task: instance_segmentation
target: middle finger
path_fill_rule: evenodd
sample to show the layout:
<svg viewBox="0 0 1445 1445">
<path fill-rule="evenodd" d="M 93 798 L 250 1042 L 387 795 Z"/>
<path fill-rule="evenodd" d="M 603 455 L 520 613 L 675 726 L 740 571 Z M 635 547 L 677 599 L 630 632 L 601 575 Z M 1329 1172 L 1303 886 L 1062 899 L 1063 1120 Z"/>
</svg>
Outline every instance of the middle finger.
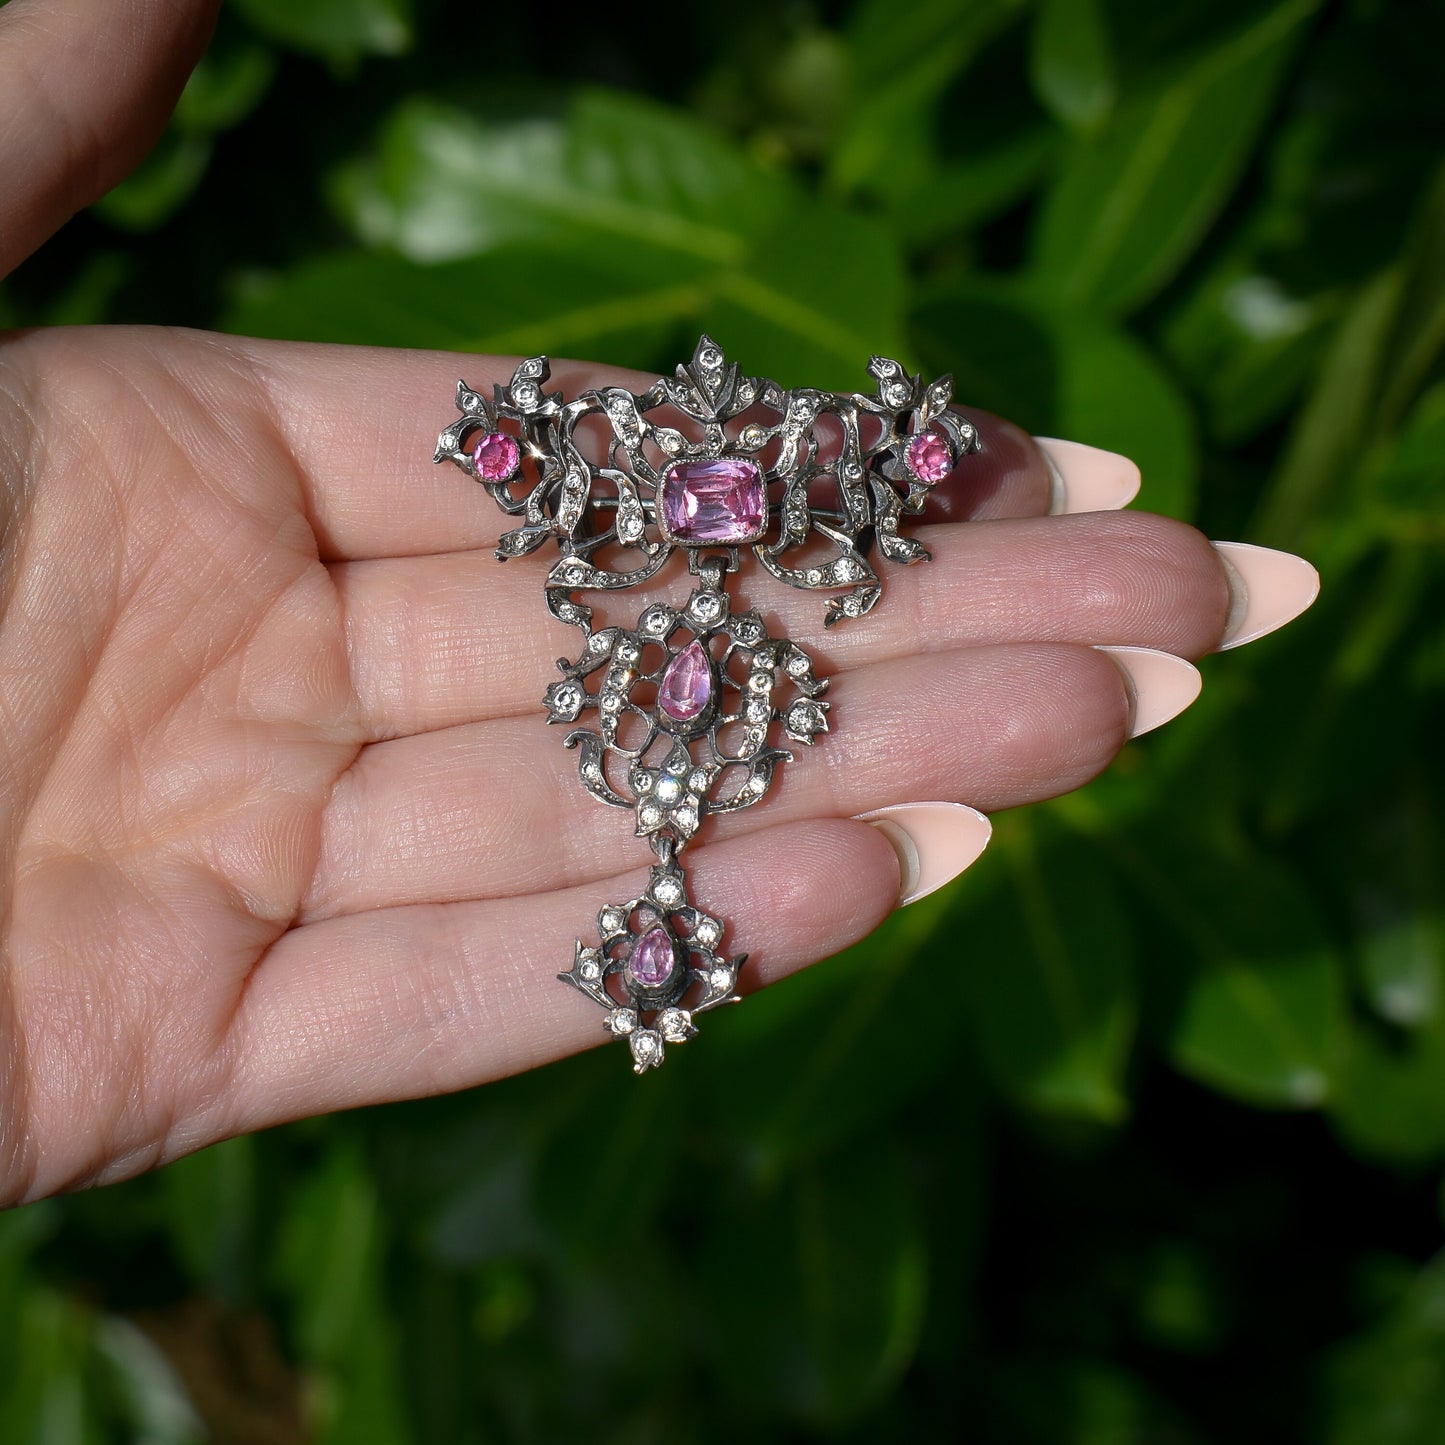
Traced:
<svg viewBox="0 0 1445 1445">
<path fill-rule="evenodd" d="M 799 818 L 848 817 L 900 801 L 962 801 L 987 810 L 1025 803 L 1079 786 L 1107 765 L 1130 732 L 1130 699 L 1121 670 L 1103 652 L 1075 645 L 1033 644 L 948 650 L 929 658 L 900 658 L 856 668 L 839 677 L 829 694 L 842 725 L 777 773 L 765 806 L 715 818 L 718 838 Z M 578 788 L 576 755 L 563 748 L 560 730 L 541 728 L 534 719 L 511 717 L 380 743 L 367 748 L 337 786 L 323 819 L 320 860 L 302 921 L 397 905 L 505 897 L 590 881 L 614 873 L 627 824 L 620 811 L 600 806 Z"/>
<path fill-rule="evenodd" d="M 1216 553 L 1203 536 L 1184 524 L 1147 513 L 1101 512 L 1041 518 L 940 525 L 918 529 L 918 539 L 935 554 L 932 563 L 885 569 L 885 598 L 869 617 L 825 631 L 822 622 L 825 594 L 795 591 L 767 575 L 753 575 L 736 604 L 758 608 L 774 635 L 788 635 L 815 656 L 819 675 L 831 675 L 883 659 L 967 646 L 1037 642 L 1138 646 L 1197 658 L 1219 645 L 1230 606 L 1228 579 Z M 354 683 L 367 735 L 379 740 L 500 717 L 535 714 L 560 654 L 577 655 L 578 634 L 547 616 L 542 603 L 543 569 L 527 560 L 501 566 L 487 552 L 467 551 L 423 557 L 378 559 L 332 565 L 344 609 Z M 644 602 L 626 594 L 607 597 L 608 621 L 632 627 Z M 660 578 L 650 592 L 682 600 L 691 586 L 685 577 Z"/>
</svg>

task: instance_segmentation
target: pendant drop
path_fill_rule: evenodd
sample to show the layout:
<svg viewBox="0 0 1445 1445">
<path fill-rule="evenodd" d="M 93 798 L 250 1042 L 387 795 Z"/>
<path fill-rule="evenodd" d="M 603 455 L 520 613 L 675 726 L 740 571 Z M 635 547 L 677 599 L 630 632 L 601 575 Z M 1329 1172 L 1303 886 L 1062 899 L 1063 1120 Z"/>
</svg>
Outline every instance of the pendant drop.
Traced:
<svg viewBox="0 0 1445 1445">
<path fill-rule="evenodd" d="M 747 376 L 704 334 L 689 362 L 638 395 L 617 386 L 590 390 L 571 401 L 544 389 L 551 373 L 545 356 L 525 359 L 489 399 L 458 382 L 456 420 L 439 435 L 434 461 L 449 460 L 481 484 L 516 525 L 498 539 L 498 559 L 524 558 L 552 540 L 560 552 L 541 582 L 550 615 L 581 630 L 586 642 L 543 697 L 549 723 L 567 724 L 583 787 L 598 801 L 633 813 L 636 835 L 649 841 L 657 858 L 644 894 L 599 911 L 597 944 L 577 942 L 572 967 L 558 976 L 607 1010 L 604 1027 L 629 1045 L 638 1075 L 662 1063 L 666 1046 L 695 1037 L 697 1015 L 734 999 L 745 956 L 718 953 L 724 925 L 689 902 L 680 856 L 707 816 L 756 805 L 791 754 L 774 737 L 809 746 L 829 728 L 829 702 L 811 656 L 790 639 L 772 636 L 757 611 L 737 611 L 723 584 L 749 556 L 775 580 L 805 591 L 837 591 L 824 610 L 825 626 L 865 616 L 882 597 L 879 564 L 927 561 L 927 550 L 901 533 L 901 524 L 979 443 L 975 427 L 951 409 L 952 378 L 925 382 L 888 357 L 870 358 L 873 393 L 785 390 L 766 378 Z M 596 626 L 582 593 L 613 593 L 650 582 L 680 548 L 698 586 L 681 606 L 652 601 L 633 627 Z M 612 429 L 599 460 L 587 456 L 599 425 Z"/>
<path fill-rule="evenodd" d="M 726 956 L 718 950 L 724 924 L 688 902 L 685 872 L 673 855 L 670 840 L 662 840 L 661 861 L 651 869 L 648 886 L 641 896 L 602 907 L 597 918 L 599 941 L 591 945 L 577 939 L 572 968 L 558 976 L 607 1010 L 603 1029 L 630 1046 L 635 1073 L 661 1065 L 667 1044 L 679 1044 L 697 1036 L 696 1015 L 737 999 L 737 978 L 748 955 Z"/>
</svg>

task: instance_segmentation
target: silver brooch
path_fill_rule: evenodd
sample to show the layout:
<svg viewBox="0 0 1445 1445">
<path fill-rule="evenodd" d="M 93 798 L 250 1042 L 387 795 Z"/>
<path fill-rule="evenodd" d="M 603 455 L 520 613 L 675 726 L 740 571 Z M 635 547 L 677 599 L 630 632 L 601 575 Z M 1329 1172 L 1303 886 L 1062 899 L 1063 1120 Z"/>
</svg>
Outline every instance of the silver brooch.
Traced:
<svg viewBox="0 0 1445 1445">
<path fill-rule="evenodd" d="M 590 390 L 570 401 L 547 389 L 548 358 L 529 358 L 487 399 L 459 381 L 455 401 L 462 415 L 440 434 L 434 460 L 450 460 L 482 485 L 516 525 L 499 539 L 498 559 L 524 558 L 551 540 L 558 553 L 542 584 L 549 611 L 584 634 L 576 660 L 564 659 L 543 700 L 550 723 L 566 724 L 565 745 L 577 752 L 581 784 L 599 801 L 630 812 L 657 860 L 641 893 L 599 911 L 596 941 L 578 940 L 571 966 L 558 977 L 605 1010 L 603 1028 L 628 1045 L 637 1074 L 661 1064 L 667 1047 L 696 1036 L 698 1015 L 736 999 L 738 977 L 748 955 L 723 951 L 724 922 L 692 903 L 681 855 L 709 815 L 751 807 L 765 796 L 778 767 L 793 760 L 786 743 L 810 745 L 829 728 L 827 685 L 804 648 L 770 633 L 758 612 L 738 609 L 726 583 L 749 555 L 776 578 L 800 589 L 834 592 L 823 615 L 826 625 L 864 616 L 882 596 L 879 564 L 927 561 L 928 552 L 899 529 L 978 441 L 974 427 L 950 409 L 952 377 L 926 384 L 887 357 L 870 360 L 871 394 L 784 388 L 746 375 L 704 334 L 689 362 L 638 395 L 620 387 Z M 652 579 L 680 547 L 692 578 L 689 596 L 647 602 L 633 626 L 594 627 L 586 592 L 631 589 Z M 587 445 L 601 419 L 605 444 Z"/>
</svg>

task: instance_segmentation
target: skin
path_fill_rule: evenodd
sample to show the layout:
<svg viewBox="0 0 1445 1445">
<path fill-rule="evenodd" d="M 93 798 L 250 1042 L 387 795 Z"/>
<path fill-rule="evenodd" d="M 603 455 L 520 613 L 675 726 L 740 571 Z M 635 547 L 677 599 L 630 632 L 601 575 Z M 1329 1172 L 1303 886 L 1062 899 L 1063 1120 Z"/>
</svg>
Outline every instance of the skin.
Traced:
<svg viewBox="0 0 1445 1445">
<path fill-rule="evenodd" d="M 603 1041 L 596 1009 L 554 982 L 601 903 L 633 892 L 642 866 L 621 816 L 589 803 L 537 700 L 577 636 L 544 614 L 537 559 L 499 566 L 490 554 L 504 520 L 482 490 L 428 461 L 458 374 L 485 392 L 514 359 L 277 344 L 154 328 L 99 328 L 0 335 L 0 1204 L 126 1177 L 221 1138 L 312 1113 L 470 1086 Z M 919 537 L 935 554 L 932 566 L 888 570 L 884 603 L 865 622 L 823 633 L 821 599 L 750 577 L 744 596 L 831 674 L 837 731 L 781 775 L 765 806 L 720 820 L 692 851 L 696 896 L 730 923 L 730 946 L 755 954 L 754 987 L 838 950 L 873 929 L 897 903 L 898 863 L 887 840 L 851 815 L 894 802 L 947 799 L 998 810 L 1078 787 L 1108 764 L 1126 738 L 1130 706 L 1119 670 L 1091 644 L 1142 645 L 1196 658 L 1219 645 L 1229 605 L 1228 580 L 1208 541 L 1187 526 L 1139 512 L 1045 517 L 1049 479 L 1037 447 L 1008 423 L 981 417 L 986 459 L 941 495 Z M 0 12 L 0 169 L 13 191 L 0 235 L 0 273 L 15 266 L 67 217 L 119 178 L 153 141 L 209 31 L 213 8 L 196 0 L 138 0 L 97 13 L 93 0 L 15 0 Z M 581 362 L 554 368 L 562 389 L 646 380 Z"/>
</svg>

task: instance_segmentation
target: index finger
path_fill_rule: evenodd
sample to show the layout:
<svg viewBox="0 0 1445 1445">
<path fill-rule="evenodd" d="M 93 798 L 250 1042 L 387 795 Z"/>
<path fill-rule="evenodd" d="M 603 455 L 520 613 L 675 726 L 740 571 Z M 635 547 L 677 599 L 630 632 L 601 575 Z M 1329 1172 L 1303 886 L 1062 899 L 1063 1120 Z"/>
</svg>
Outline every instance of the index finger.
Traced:
<svg viewBox="0 0 1445 1445">
<path fill-rule="evenodd" d="M 263 387 L 270 411 L 296 456 L 307 494 L 312 523 L 326 560 L 356 560 L 492 547 L 509 523 L 479 486 L 466 487 L 454 468 L 430 466 L 438 432 L 457 418 L 452 399 L 459 374 L 483 396 L 510 378 L 518 358 L 238 339 L 233 342 Z M 952 479 L 941 484 L 930 512 L 941 520 L 1036 516 L 1047 512 L 1054 479 L 1042 452 L 1029 436 L 1003 419 L 962 406 L 978 429 L 982 445 Z M 557 361 L 548 387 L 570 399 L 596 387 L 620 386 L 642 393 L 656 380 L 656 375 L 586 362 Z"/>
<path fill-rule="evenodd" d="M 158 138 L 187 77 L 204 49 L 214 23 L 219 0 L 131 0 L 125 4 L 97 4 L 95 0 L 12 0 L 0 10 L 0 174 L 6 178 L 5 206 L 0 215 L 0 278 L 15 267 L 76 212 L 120 181 L 143 157 Z"/>
</svg>

